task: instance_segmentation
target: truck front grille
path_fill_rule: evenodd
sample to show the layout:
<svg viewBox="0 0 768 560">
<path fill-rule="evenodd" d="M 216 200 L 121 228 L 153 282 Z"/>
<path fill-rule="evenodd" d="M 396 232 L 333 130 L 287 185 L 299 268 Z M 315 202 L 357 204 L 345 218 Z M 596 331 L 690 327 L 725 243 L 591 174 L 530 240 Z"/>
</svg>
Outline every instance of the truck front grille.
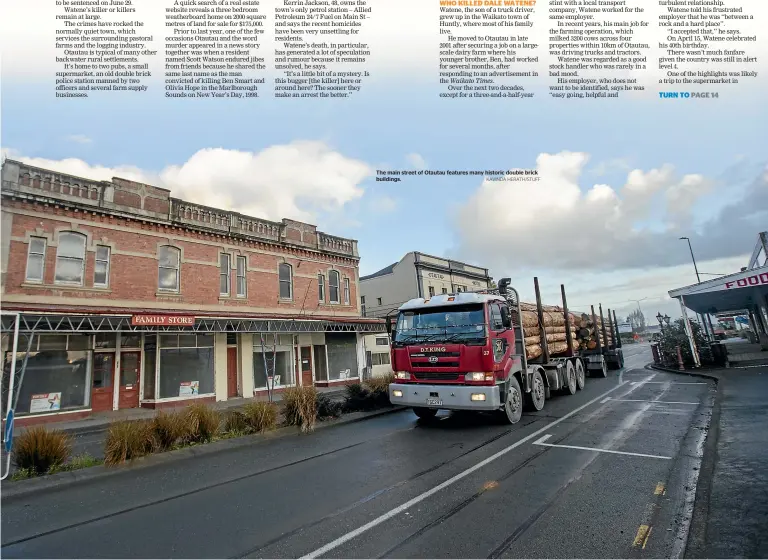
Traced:
<svg viewBox="0 0 768 560">
<path fill-rule="evenodd" d="M 443 381 L 456 380 L 458 379 L 459 374 L 455 373 L 427 372 L 413 372 L 414 378 L 418 380 L 439 380 Z"/>
</svg>

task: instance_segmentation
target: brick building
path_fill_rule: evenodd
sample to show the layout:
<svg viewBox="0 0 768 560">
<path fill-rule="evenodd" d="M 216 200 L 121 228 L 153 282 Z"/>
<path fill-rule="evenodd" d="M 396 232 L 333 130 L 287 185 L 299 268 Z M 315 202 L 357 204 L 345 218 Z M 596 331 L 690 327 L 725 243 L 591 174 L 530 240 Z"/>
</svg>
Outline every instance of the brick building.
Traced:
<svg viewBox="0 0 768 560">
<path fill-rule="evenodd" d="M 80 417 L 99 411 L 133 407 L 165 407 L 193 399 L 214 400 L 253 396 L 266 390 L 270 371 L 278 389 L 293 385 L 345 383 L 361 377 L 365 364 L 362 335 L 384 331 L 382 321 L 360 317 L 357 242 L 319 232 L 313 225 L 286 219 L 273 222 L 174 199 L 168 190 L 123 179 L 97 181 L 66 175 L 7 159 L 2 168 L 2 276 L 4 376 L 2 401 L 5 406 L 13 356 L 13 329 L 20 325 L 15 361 L 17 374 L 27 360 L 16 412 L 19 420 L 28 415 L 27 422 Z"/>
</svg>

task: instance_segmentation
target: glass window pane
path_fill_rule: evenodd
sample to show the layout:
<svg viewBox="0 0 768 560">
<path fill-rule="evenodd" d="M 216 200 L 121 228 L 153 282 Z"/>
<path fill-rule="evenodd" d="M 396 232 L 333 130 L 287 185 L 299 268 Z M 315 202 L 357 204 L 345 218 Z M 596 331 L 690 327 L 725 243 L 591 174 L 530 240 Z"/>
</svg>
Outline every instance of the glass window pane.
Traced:
<svg viewBox="0 0 768 560">
<path fill-rule="evenodd" d="M 241 276 L 245 275 L 245 268 L 246 261 L 245 257 L 238 257 L 236 262 L 237 268 L 237 274 Z"/>
<path fill-rule="evenodd" d="M 159 273 L 159 284 L 161 288 L 174 290 L 178 289 L 177 280 L 177 272 L 175 269 L 167 268 L 160 268 Z"/>
<path fill-rule="evenodd" d="M 339 282 L 339 276 L 338 272 L 334 271 L 330 271 L 332 272 L 329 275 L 329 281 L 331 288 L 332 288 L 336 287 L 338 290 Z"/>
<path fill-rule="evenodd" d="M 143 398 L 146 400 L 155 400 L 155 379 L 156 373 L 155 369 L 157 349 L 157 339 L 156 335 L 146 335 L 144 341 L 144 369 L 143 392 Z"/>
<path fill-rule="evenodd" d="M 121 338 L 121 348 L 141 348 L 141 335 L 137 334 L 123 334 Z"/>
<path fill-rule="evenodd" d="M 96 261 L 95 266 L 94 283 L 98 284 L 107 285 L 107 263 L 103 261 Z"/>
<path fill-rule="evenodd" d="M 103 246 L 98 246 L 96 252 L 96 259 L 98 260 L 105 261 L 109 259 L 110 249 L 109 247 Z"/>
<path fill-rule="evenodd" d="M 198 347 L 214 347 L 214 335 L 197 335 L 197 339 L 196 343 Z"/>
<path fill-rule="evenodd" d="M 229 276 L 226 274 L 220 274 L 220 293 L 223 294 L 228 294 L 229 292 Z"/>
<path fill-rule="evenodd" d="M 196 334 L 181 334 L 178 336 L 179 342 L 179 347 L 196 347 L 197 343 Z"/>
<path fill-rule="evenodd" d="M 93 381 L 93 388 L 107 388 L 112 387 L 113 379 L 113 371 L 115 356 L 113 353 L 103 353 L 99 352 L 94 354 Z"/>
<path fill-rule="evenodd" d="M 162 348 L 169 347 L 178 347 L 178 335 L 160 335 L 160 345 Z"/>
<path fill-rule="evenodd" d="M 290 282 L 281 281 L 280 284 L 279 296 L 282 298 L 289 299 L 291 298 L 291 287 Z"/>
<path fill-rule="evenodd" d="M 243 277 L 238 277 L 237 280 L 237 289 L 238 295 L 244 296 L 246 293 L 246 285 L 245 278 Z"/>
<path fill-rule="evenodd" d="M 63 258 L 57 259 L 55 280 L 61 282 L 65 282 L 82 283 L 83 261 L 79 259 Z"/>
<path fill-rule="evenodd" d="M 160 398 L 170 398 L 182 396 L 193 396 L 214 393 L 214 367 L 213 348 L 180 348 L 178 349 L 164 349 L 160 350 L 159 394 Z"/>
<path fill-rule="evenodd" d="M 95 348 L 116 348 L 116 333 L 97 333 L 95 336 Z"/>
<path fill-rule="evenodd" d="M 332 302 L 337 302 L 338 304 L 339 298 L 339 293 L 338 286 L 335 286 L 331 285 L 330 292 L 330 298 Z"/>
<path fill-rule="evenodd" d="M 172 247 L 165 246 L 160 248 L 160 266 L 174 268 L 178 267 L 179 259 L 179 254 L 178 250 Z"/>
<path fill-rule="evenodd" d="M 69 335 L 68 340 L 68 350 L 87 350 L 91 349 L 91 335 Z"/>
<path fill-rule="evenodd" d="M 127 352 L 125 353 L 121 353 L 120 374 L 120 383 L 122 386 L 129 385 L 134 385 L 138 383 L 139 377 L 139 368 L 140 352 Z"/>
<path fill-rule="evenodd" d="M 30 253 L 34 253 L 41 254 L 44 252 L 46 241 L 41 238 L 30 238 Z"/>
<path fill-rule="evenodd" d="M 267 386 L 267 376 L 274 373 L 275 377 L 274 382 L 274 386 L 285 386 L 294 384 L 291 365 L 290 352 L 286 351 L 279 351 L 274 354 L 270 351 L 264 353 L 258 352 L 254 352 L 253 357 L 254 381 L 254 387 L 257 389 L 265 389 Z"/>
<path fill-rule="evenodd" d="M 291 275 L 291 269 L 289 265 L 285 264 L 281 264 L 279 267 L 279 277 L 280 281 L 290 281 Z"/>
<path fill-rule="evenodd" d="M 67 346 L 67 335 L 40 335 L 39 340 L 39 351 L 48 350 L 66 350 Z"/>
<path fill-rule="evenodd" d="M 85 255 L 85 236 L 83 235 L 70 233 L 65 233 L 60 235 L 57 255 L 61 257 L 67 257 L 83 259 Z"/>
<path fill-rule="evenodd" d="M 31 280 L 42 281 L 43 277 L 43 256 L 41 255 L 30 254 L 28 258 L 27 273 L 26 279 Z"/>
<path fill-rule="evenodd" d="M 230 265 L 229 256 L 229 254 L 225 254 L 223 253 L 221 254 L 220 255 L 220 268 L 223 270 L 228 270 Z"/>
</svg>

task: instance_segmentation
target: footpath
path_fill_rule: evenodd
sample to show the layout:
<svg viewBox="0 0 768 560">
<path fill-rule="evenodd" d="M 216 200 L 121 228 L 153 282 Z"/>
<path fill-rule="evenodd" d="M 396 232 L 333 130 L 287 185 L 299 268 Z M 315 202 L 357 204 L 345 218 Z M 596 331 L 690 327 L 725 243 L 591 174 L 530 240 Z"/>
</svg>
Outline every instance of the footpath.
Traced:
<svg viewBox="0 0 768 560">
<path fill-rule="evenodd" d="M 768 525 L 768 365 L 755 368 L 699 370 L 691 373 L 718 379 L 718 389 L 710 430 L 706 441 L 691 526 L 685 558 L 768 558 L 768 534 L 765 530 Z"/>
</svg>

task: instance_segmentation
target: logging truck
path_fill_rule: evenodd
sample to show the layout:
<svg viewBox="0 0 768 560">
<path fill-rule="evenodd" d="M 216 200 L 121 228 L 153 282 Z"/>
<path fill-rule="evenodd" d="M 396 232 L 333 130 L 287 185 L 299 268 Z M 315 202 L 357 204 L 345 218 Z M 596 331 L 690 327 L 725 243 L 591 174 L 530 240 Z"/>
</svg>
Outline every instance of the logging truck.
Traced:
<svg viewBox="0 0 768 560">
<path fill-rule="evenodd" d="M 591 348 L 581 348 L 573 336 L 582 326 L 573 324 L 573 315 L 568 312 L 564 286 L 561 285 L 562 307 L 544 309 L 541 302 L 538 279 L 534 279 L 537 327 L 528 327 L 539 334 L 536 355 L 529 356 L 524 323 L 531 325 L 531 311 L 523 312 L 517 291 L 509 285 L 510 279 L 502 278 L 497 289 L 438 295 L 410 300 L 399 308 L 396 318 L 387 318 L 386 324 L 391 343 L 391 362 L 395 379 L 389 386 L 389 397 L 393 404 L 411 407 L 420 419 L 433 418 L 439 409 L 494 412 L 505 422 L 515 424 L 520 420 L 524 405 L 535 411 L 543 409 L 546 400 L 555 391 L 572 395 L 584 388 L 587 374 L 593 372 L 605 378 L 608 369 L 623 367 L 623 358 L 614 315 L 608 309 L 608 327 L 602 319 L 602 305 L 598 324 L 592 305 L 591 324 L 602 328 Z M 564 324 L 565 343 L 557 345 L 566 349 L 555 356 L 551 352 L 547 324 L 552 324 L 552 309 L 563 315 L 556 318 Z"/>
</svg>

